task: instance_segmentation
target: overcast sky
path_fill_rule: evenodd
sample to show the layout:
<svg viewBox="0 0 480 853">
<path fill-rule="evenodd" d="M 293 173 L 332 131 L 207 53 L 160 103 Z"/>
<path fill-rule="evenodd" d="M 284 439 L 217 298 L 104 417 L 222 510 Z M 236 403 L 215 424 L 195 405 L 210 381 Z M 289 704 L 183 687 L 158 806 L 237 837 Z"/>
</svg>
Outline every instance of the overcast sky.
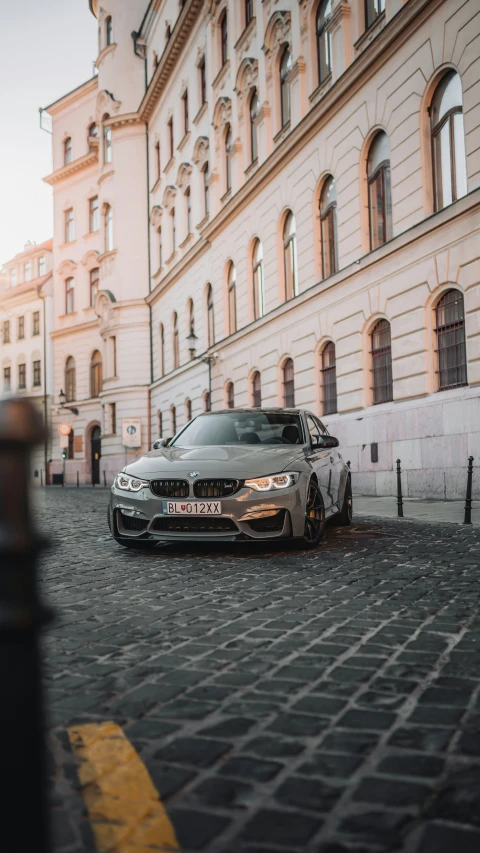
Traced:
<svg viewBox="0 0 480 853">
<path fill-rule="evenodd" d="M 2 121 L 0 136 L 0 266 L 21 250 L 28 240 L 39 243 L 52 236 L 53 222 L 52 189 L 41 181 L 51 170 L 51 136 L 39 128 L 39 107 L 47 105 L 91 77 L 97 52 L 97 26 L 87 0 L 28 0 L 9 2 L 0 0 L 2 33 L 0 53 L 0 114 Z"/>
</svg>

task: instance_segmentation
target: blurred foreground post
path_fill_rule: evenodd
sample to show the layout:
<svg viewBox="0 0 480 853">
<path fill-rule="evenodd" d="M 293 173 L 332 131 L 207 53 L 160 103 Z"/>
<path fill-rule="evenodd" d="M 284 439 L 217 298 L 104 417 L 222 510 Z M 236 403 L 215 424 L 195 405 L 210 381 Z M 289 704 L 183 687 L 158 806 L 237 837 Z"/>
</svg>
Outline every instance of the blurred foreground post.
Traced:
<svg viewBox="0 0 480 853">
<path fill-rule="evenodd" d="M 401 483 L 401 460 L 397 458 L 396 462 L 397 482 L 397 513 L 398 517 L 404 517 L 403 508 L 402 481 Z"/>
<path fill-rule="evenodd" d="M 464 524 L 471 524 L 472 498 L 472 487 L 473 469 L 473 465 L 474 457 L 472 455 L 468 458 L 467 481 L 467 485 L 465 506 L 464 513 Z"/>
<path fill-rule="evenodd" d="M 2 734 L 1 764 L 3 781 L 0 802 L 1 849 L 8 853 L 48 853 L 46 797 L 47 793 L 39 645 L 39 631 L 47 616 L 39 601 L 36 583 L 36 564 L 42 541 L 34 530 L 30 506 L 30 451 L 44 439 L 44 428 L 36 410 L 26 400 L 0 399 L 0 727 Z"/>
</svg>

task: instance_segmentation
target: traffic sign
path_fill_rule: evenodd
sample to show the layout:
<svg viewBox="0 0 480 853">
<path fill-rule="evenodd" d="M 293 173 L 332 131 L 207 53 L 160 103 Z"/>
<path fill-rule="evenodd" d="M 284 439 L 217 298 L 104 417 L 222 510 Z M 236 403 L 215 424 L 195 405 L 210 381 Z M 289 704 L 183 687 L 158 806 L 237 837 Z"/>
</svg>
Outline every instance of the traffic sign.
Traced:
<svg viewBox="0 0 480 853">
<path fill-rule="evenodd" d="M 122 442 L 125 448 L 137 448 L 141 447 L 141 421 L 139 418 L 135 419 L 122 419 Z"/>
<path fill-rule="evenodd" d="M 58 433 L 62 436 L 67 436 L 70 434 L 71 430 L 72 429 L 70 425 L 66 423 L 59 423 L 57 427 Z"/>
</svg>

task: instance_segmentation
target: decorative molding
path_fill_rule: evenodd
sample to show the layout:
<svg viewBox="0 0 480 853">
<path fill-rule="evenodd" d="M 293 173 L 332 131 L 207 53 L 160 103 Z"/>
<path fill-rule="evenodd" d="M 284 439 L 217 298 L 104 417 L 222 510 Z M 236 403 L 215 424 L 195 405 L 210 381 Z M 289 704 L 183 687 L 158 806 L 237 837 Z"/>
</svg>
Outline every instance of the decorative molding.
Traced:
<svg viewBox="0 0 480 853">
<path fill-rule="evenodd" d="M 67 260 L 62 261 L 56 271 L 58 275 L 59 275 L 63 278 L 73 277 L 77 268 L 77 264 L 73 260 L 69 260 L 65 259 Z"/>
<path fill-rule="evenodd" d="M 95 149 L 66 165 L 56 170 L 49 175 L 43 178 L 44 182 L 52 186 L 65 180 L 73 175 L 94 165 L 98 162 L 98 148 Z"/>
<path fill-rule="evenodd" d="M 227 124 L 230 123 L 232 115 L 232 103 L 230 98 L 226 97 L 220 97 L 217 102 L 213 114 L 212 124 L 215 130 L 218 131 Z"/>
<path fill-rule="evenodd" d="M 110 92 L 106 89 L 100 91 L 97 96 L 96 109 L 96 116 L 97 124 L 100 125 L 102 121 L 103 115 L 107 113 L 110 117 L 112 113 L 117 114 L 122 102 L 116 100 Z"/>
<path fill-rule="evenodd" d="M 81 264 L 89 271 L 93 269 L 98 266 L 100 253 L 96 250 L 88 250 L 81 260 Z"/>
<path fill-rule="evenodd" d="M 245 28 L 237 41 L 234 46 L 234 49 L 239 53 L 243 51 L 247 52 L 250 48 L 252 43 L 254 40 L 256 32 L 256 17 L 254 16 L 251 20 L 246 28 Z"/>
<path fill-rule="evenodd" d="M 191 176 L 192 172 L 192 165 L 189 163 L 182 163 L 179 168 L 176 183 L 179 188 L 187 187 L 190 183 Z"/>
<path fill-rule="evenodd" d="M 155 205 L 152 209 L 150 215 L 150 224 L 156 229 L 160 227 L 162 222 L 163 208 L 159 205 Z"/>
<path fill-rule="evenodd" d="M 235 91 L 237 95 L 238 109 L 239 118 L 243 121 L 244 109 L 245 103 L 253 89 L 258 87 L 258 60 L 247 57 L 242 60 L 238 70 L 235 85 Z"/>
<path fill-rule="evenodd" d="M 176 187 L 172 185 L 168 185 L 165 190 L 163 200 L 163 206 L 165 210 L 170 211 L 172 207 L 173 207 L 175 203 L 175 199 L 177 191 Z"/>
<path fill-rule="evenodd" d="M 192 158 L 195 165 L 199 166 L 201 168 L 209 158 L 209 138 L 205 136 L 201 136 L 196 140 L 195 144 Z"/>
<path fill-rule="evenodd" d="M 115 301 L 115 298 L 109 290 L 101 290 L 96 294 L 94 309 L 100 321 L 100 331 L 102 334 L 109 329 L 111 329 L 115 324 L 113 305 Z"/>
<path fill-rule="evenodd" d="M 230 60 L 228 59 L 220 69 L 215 78 L 212 84 L 213 90 L 217 93 L 219 89 L 224 89 L 226 81 L 230 68 Z"/>
</svg>

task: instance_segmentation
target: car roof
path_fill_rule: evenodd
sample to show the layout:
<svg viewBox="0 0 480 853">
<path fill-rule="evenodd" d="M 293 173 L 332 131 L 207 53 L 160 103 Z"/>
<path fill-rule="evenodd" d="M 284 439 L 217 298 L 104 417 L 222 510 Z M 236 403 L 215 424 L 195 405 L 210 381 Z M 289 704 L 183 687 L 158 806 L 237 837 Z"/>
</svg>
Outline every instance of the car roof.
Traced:
<svg viewBox="0 0 480 853">
<path fill-rule="evenodd" d="M 231 408 L 199 413 L 203 416 L 206 416 L 218 414 L 243 413 L 259 414 L 260 413 L 283 413 L 300 414 L 303 410 L 296 408 L 274 407 L 244 407 L 240 408 Z"/>
</svg>

